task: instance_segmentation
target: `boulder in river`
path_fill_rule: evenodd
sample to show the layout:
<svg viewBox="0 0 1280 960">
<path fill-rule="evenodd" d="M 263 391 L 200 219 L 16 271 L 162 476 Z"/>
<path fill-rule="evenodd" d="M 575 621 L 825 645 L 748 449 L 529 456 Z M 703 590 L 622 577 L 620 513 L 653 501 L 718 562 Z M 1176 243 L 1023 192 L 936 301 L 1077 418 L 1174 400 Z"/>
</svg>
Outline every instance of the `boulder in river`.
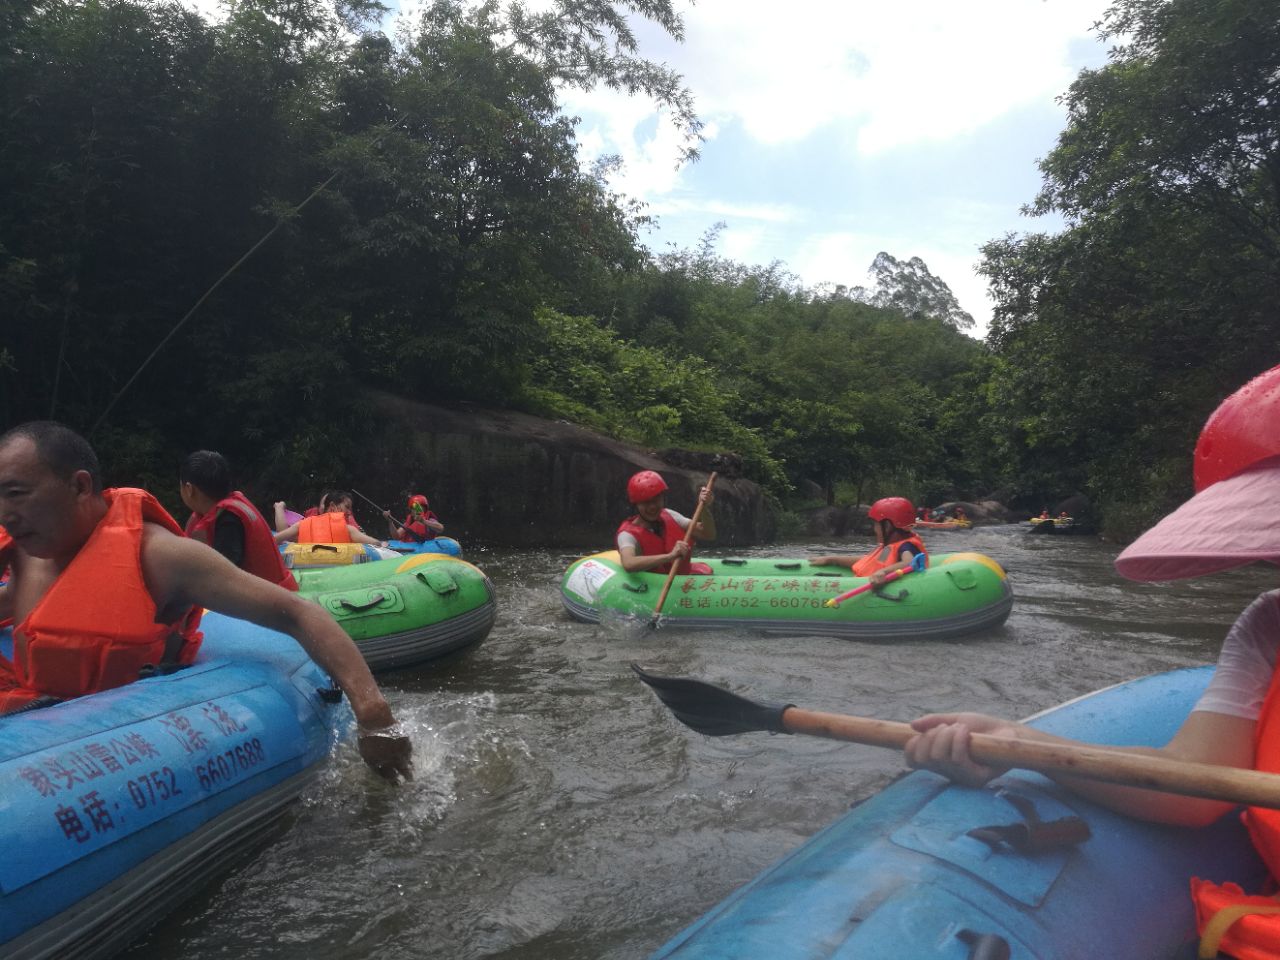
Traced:
<svg viewBox="0 0 1280 960">
<path fill-rule="evenodd" d="M 375 390 L 369 397 L 378 414 L 379 428 L 366 438 L 360 463 L 349 483 L 379 503 L 403 505 L 408 493 L 425 492 L 446 526 L 446 536 L 512 546 L 533 545 L 610 548 L 617 525 L 633 512 L 625 495 L 627 479 L 638 470 L 656 469 L 670 485 L 668 504 L 676 511 L 692 516 L 698 491 L 712 469 L 719 470 L 713 508 L 718 531 L 717 545 L 734 547 L 766 542 L 774 536 L 776 520 L 759 485 L 741 476 L 741 462 L 734 454 L 663 450 L 668 459 L 568 422 L 549 420 L 517 412 L 474 408 L 462 410 L 427 405 Z"/>
</svg>

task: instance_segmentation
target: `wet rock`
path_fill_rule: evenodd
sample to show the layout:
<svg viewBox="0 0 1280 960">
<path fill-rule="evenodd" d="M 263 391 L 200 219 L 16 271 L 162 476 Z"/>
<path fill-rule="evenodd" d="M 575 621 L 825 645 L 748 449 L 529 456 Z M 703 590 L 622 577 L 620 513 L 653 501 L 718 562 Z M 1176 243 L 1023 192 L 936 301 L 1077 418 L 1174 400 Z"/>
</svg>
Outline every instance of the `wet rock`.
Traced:
<svg viewBox="0 0 1280 960">
<path fill-rule="evenodd" d="M 691 516 L 699 489 L 712 469 L 719 470 L 714 508 L 720 546 L 745 546 L 769 541 L 777 524 L 759 485 L 741 476 L 741 460 L 734 455 L 682 451 L 671 454 L 682 463 L 669 463 L 651 452 L 617 441 L 580 426 L 514 412 L 471 407 L 458 410 L 423 404 L 374 390 L 369 398 L 377 413 L 378 428 L 364 439 L 362 463 L 349 482 L 377 502 L 403 504 L 409 492 L 425 492 L 446 526 L 446 535 L 504 545 L 536 545 L 610 548 L 617 525 L 633 512 L 624 492 L 628 478 L 638 470 L 651 469 L 660 473 L 671 487 L 667 498 L 671 508 Z"/>
</svg>

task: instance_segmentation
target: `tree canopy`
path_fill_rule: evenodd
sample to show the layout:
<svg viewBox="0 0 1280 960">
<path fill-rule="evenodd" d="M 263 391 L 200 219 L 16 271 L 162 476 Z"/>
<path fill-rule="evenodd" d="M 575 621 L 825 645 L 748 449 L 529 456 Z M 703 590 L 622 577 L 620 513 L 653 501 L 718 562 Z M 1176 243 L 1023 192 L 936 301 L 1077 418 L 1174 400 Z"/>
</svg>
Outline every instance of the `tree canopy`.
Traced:
<svg viewBox="0 0 1280 960">
<path fill-rule="evenodd" d="M 1001 490 L 1016 501 L 1039 504 L 1082 489 L 1115 521 L 1141 522 L 1186 494 L 1194 433 L 1221 396 L 1277 361 L 1275 306 L 1280 288 L 1280 0 L 1117 0 L 1099 28 L 1117 43 L 1106 66 L 1083 72 L 1064 97 L 1068 118 L 1028 212 L 1060 214 L 1064 230 L 993 238 L 982 252 L 997 309 L 986 344 L 964 335 L 974 320 L 920 258 L 878 255 L 869 288 L 806 287 L 781 264 L 745 265 L 717 255 L 715 227 L 695 249 L 650 253 L 645 208 L 609 188 L 614 157 L 586 163 L 560 91 L 603 84 L 649 99 L 675 120 L 694 159 L 701 126 L 682 78 L 637 49 L 637 17 L 679 39 L 684 28 L 670 0 L 563 0 L 535 5 L 435 0 L 394 40 L 376 28 L 383 8 L 370 0 L 243 0 L 214 22 L 170 0 L 36 0 L 0 10 L 0 414 L 6 423 L 48 415 L 91 430 L 113 476 L 136 482 L 165 477 L 191 445 L 218 446 L 256 474 L 341 472 L 345 438 L 364 427 L 367 385 L 447 404 L 470 400 L 575 420 L 641 445 L 731 449 L 777 498 L 816 488 L 829 500 L 899 492 L 928 502 Z"/>
</svg>

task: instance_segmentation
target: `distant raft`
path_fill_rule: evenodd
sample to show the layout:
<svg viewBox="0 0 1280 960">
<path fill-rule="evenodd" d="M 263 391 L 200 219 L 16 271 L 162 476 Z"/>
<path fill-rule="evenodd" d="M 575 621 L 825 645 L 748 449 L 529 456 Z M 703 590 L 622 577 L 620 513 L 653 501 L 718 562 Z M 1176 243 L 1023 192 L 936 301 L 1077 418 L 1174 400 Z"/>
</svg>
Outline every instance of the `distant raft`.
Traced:
<svg viewBox="0 0 1280 960">
<path fill-rule="evenodd" d="M 970 529 L 973 525 L 971 520 L 959 518 L 951 518 L 953 519 L 938 521 L 917 521 L 914 527 L 935 530 L 945 530 Z"/>
<path fill-rule="evenodd" d="M 480 569 L 460 559 L 439 554 L 422 554 L 411 557 L 323 569 L 294 570 L 302 594 L 325 608 L 357 645 L 372 670 L 389 670 L 420 664 L 463 651 L 481 642 L 489 633 L 496 619 L 496 601 L 492 583 Z"/>
<path fill-rule="evenodd" d="M 210 612 L 201 621 L 205 640 L 194 666 L 51 706 L 0 716 L 0 795 L 5 815 L 0 820 L 0 955 L 9 960 L 82 960 L 112 957 L 186 898 L 255 848 L 325 763 L 338 734 L 351 724 L 350 710 L 329 696 L 330 679 L 290 637 Z M 0 650 L 8 654 L 9 631 L 0 630 Z"/>
<path fill-rule="evenodd" d="M 377 546 L 352 542 L 344 543 L 300 543 L 288 542 L 280 547 L 286 566 L 293 570 L 347 566 L 392 558 L 397 555 L 389 550 L 385 552 Z"/>
<path fill-rule="evenodd" d="M 1039 534 L 1067 534 L 1076 532 L 1076 525 L 1073 518 L 1065 517 L 1057 518 L 1032 518 L 1024 522 L 1028 532 Z"/>
<path fill-rule="evenodd" d="M 996 627 L 1008 618 L 1014 595 L 1004 570 L 992 559 L 976 552 L 931 555 L 929 568 L 829 608 L 824 602 L 868 581 L 832 567 L 816 567 L 801 559 L 699 559 L 713 567 L 711 575 L 676 576 L 661 614 L 664 625 L 703 628 L 749 628 L 772 632 L 876 640 L 954 637 Z M 562 603 L 573 618 L 596 623 L 608 616 L 650 617 L 667 576 L 655 573 L 626 573 L 615 550 L 580 559 L 567 569 L 561 584 Z"/>
<path fill-rule="evenodd" d="M 415 554 L 434 553 L 457 557 L 462 555 L 462 547 L 457 540 L 447 537 L 439 537 L 424 541 L 417 541 L 395 540 L 388 541 L 388 548 L 396 553 L 408 555 Z"/>
</svg>

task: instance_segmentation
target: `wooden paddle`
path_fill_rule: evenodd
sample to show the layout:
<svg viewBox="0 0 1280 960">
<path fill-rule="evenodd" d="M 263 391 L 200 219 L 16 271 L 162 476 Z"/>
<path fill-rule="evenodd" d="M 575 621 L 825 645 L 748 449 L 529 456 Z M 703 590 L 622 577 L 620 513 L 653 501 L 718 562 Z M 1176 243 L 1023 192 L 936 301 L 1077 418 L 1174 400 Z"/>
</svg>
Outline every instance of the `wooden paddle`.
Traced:
<svg viewBox="0 0 1280 960">
<path fill-rule="evenodd" d="M 381 514 L 385 516 L 390 514 L 390 512 L 354 488 L 351 488 L 351 492 L 362 499 L 368 504 L 377 510 Z"/>
<path fill-rule="evenodd" d="M 676 559 L 671 563 L 671 567 L 656 605 L 649 625 L 656 628 L 667 596 L 679 568 L 680 560 Z M 704 502 L 700 498 L 682 542 L 688 545 L 692 544 L 695 529 L 699 521 L 704 506 Z M 705 487 L 709 492 L 712 488 L 717 476 L 717 472 L 711 472 Z"/>
<path fill-rule="evenodd" d="M 1280 809 L 1280 775 L 1245 769 L 1143 755 L 1116 748 L 1038 742 L 973 733 L 969 753 L 980 764 L 1020 768 L 1244 805 Z M 758 703 L 699 680 L 653 676 L 633 663 L 632 668 L 682 723 L 707 736 L 726 736 L 758 731 L 807 735 L 901 750 L 915 733 L 910 724 L 800 709 L 792 704 Z"/>
</svg>

